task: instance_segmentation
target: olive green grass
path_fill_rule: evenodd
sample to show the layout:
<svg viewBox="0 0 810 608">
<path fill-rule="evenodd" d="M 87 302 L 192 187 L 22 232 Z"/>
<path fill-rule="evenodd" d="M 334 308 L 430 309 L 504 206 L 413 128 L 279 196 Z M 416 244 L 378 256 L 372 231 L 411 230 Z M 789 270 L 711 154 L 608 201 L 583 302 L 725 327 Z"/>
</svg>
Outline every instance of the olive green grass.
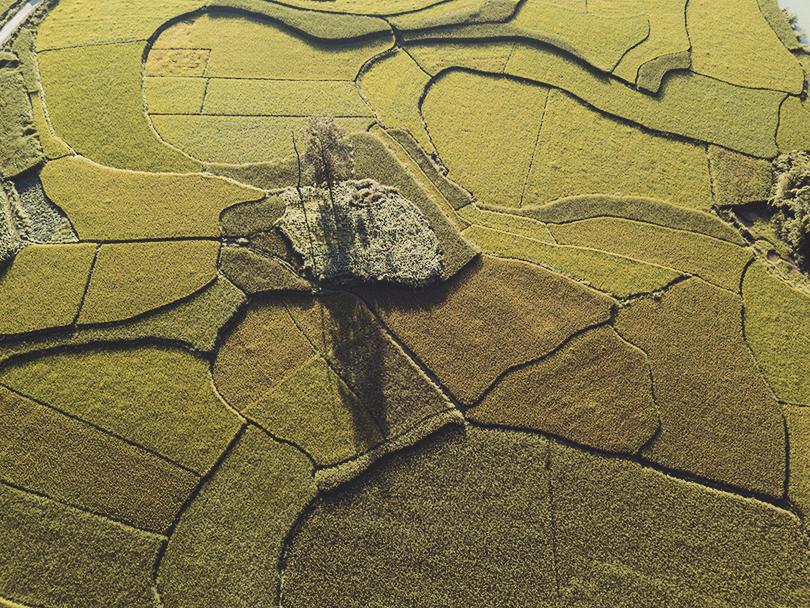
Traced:
<svg viewBox="0 0 810 608">
<path fill-rule="evenodd" d="M 402 31 L 412 31 L 452 25 L 463 25 L 477 23 L 498 23 L 508 21 L 514 14 L 520 4 L 519 0 L 455 0 L 425 8 L 416 12 L 396 15 L 387 20 L 396 28 Z"/>
<path fill-rule="evenodd" d="M 641 294 L 651 293 L 662 289 L 683 275 L 679 271 L 588 248 L 555 244 L 496 229 L 475 225 L 465 230 L 464 234 L 488 253 L 501 257 L 528 261 L 543 265 L 586 282 L 594 288 L 622 299 Z"/>
<path fill-rule="evenodd" d="M 560 605 L 596 608 L 655 606 L 724 608 L 728 606 L 767 607 L 808 605 L 810 598 L 808 550 L 797 518 L 789 512 L 763 502 L 676 479 L 633 462 L 590 454 L 552 443 L 550 463 Z"/>
<path fill-rule="evenodd" d="M 223 277 L 218 277 L 215 281 L 190 297 L 130 320 L 96 326 L 87 326 L 16 338 L 8 338 L 0 343 L 0 364 L 14 356 L 68 346 L 78 346 L 90 344 L 141 341 L 150 339 L 163 340 L 183 344 L 196 351 L 210 353 L 215 350 L 220 332 L 247 301 L 245 294 Z"/>
<path fill-rule="evenodd" d="M 223 247 L 220 259 L 220 271 L 240 289 L 249 295 L 269 291 L 296 291 L 311 292 L 313 288 L 312 284 L 295 273 L 293 268 L 278 259 L 258 253 L 242 247 Z"/>
<path fill-rule="evenodd" d="M 59 606 L 67 608 L 158 608 L 160 604 L 153 591 L 154 571 L 165 537 L 135 529 L 112 521 L 0 483 L 0 573 L 0 592 L 5 598 L 33 606 Z"/>
<path fill-rule="evenodd" d="M 515 43 L 514 41 L 499 41 L 482 39 L 477 41 L 445 40 L 414 42 L 409 42 L 405 47 L 408 53 L 423 70 L 432 76 L 436 76 L 443 71 L 454 67 L 494 74 L 502 74 Z"/>
<path fill-rule="evenodd" d="M 306 121 L 306 117 L 248 116 L 152 115 L 151 120 L 156 131 L 164 141 L 181 149 L 195 158 L 210 164 L 260 164 L 294 154 L 292 135 L 298 133 Z M 365 131 L 375 120 L 369 116 L 362 118 L 353 117 L 336 119 L 336 123 L 350 132 Z M 296 183 L 297 175 L 291 182 Z"/>
<path fill-rule="evenodd" d="M 505 23 L 497 24 L 479 24 L 453 25 L 402 33 L 405 43 L 422 40 L 453 39 L 471 40 L 515 38 L 549 45 L 578 58 L 604 72 L 610 72 L 628 50 L 644 40 L 649 35 L 649 22 L 645 15 L 639 14 L 628 17 L 605 16 L 545 3 L 522 3 L 514 16 Z"/>
<path fill-rule="evenodd" d="M 788 477 L 787 496 L 793 506 L 798 510 L 806 525 L 810 516 L 810 463 L 810 413 L 810 409 L 786 404 L 783 408 L 787 427 L 789 451 L 788 458 Z"/>
<path fill-rule="evenodd" d="M 259 201 L 235 205 L 224 210 L 220 216 L 220 222 L 223 234 L 229 237 L 243 237 L 271 230 L 276 222 L 284 214 L 286 207 L 285 203 L 277 196 L 269 196 Z"/>
<path fill-rule="evenodd" d="M 402 196 L 417 206 L 427 220 L 436 235 L 444 255 L 442 278 L 447 279 L 456 273 L 478 254 L 478 249 L 460 234 L 457 227 L 448 217 L 435 197 L 430 195 L 430 178 L 422 177 L 422 183 L 417 179 L 418 171 L 413 164 L 410 170 L 404 165 L 384 140 L 371 133 L 356 133 L 351 136 L 355 166 L 355 175 L 356 179 L 371 178 L 382 184 L 396 188 Z"/>
<path fill-rule="evenodd" d="M 373 117 L 372 111 L 359 95 L 356 84 L 350 80 L 292 80 L 288 81 L 227 78 L 210 78 L 201 114 L 208 115 L 268 116 L 288 116 L 331 115 L 343 117 Z"/>
<path fill-rule="evenodd" d="M 472 225 L 512 234 L 554 245 L 555 241 L 545 223 L 529 218 L 511 214 L 506 212 L 489 211 L 481 208 L 475 204 L 469 204 L 457 210 L 459 215 Z"/>
<path fill-rule="evenodd" d="M 767 201 L 770 197 L 774 174 L 771 163 L 766 160 L 758 159 L 728 150 L 718 146 L 709 146 L 709 158 L 713 181 L 713 186 L 716 204 L 720 206 L 728 206 Z"/>
<path fill-rule="evenodd" d="M 39 84 L 39 70 L 35 50 L 36 41 L 34 31 L 26 27 L 21 27 L 12 45 L 13 52 L 20 58 L 20 69 L 23 76 L 25 89 L 28 95 L 36 134 L 41 144 L 44 157 L 50 161 L 70 154 L 70 149 L 60 140 L 53 135 L 46 117 Z"/>
<path fill-rule="evenodd" d="M 165 608 L 246 605 L 278 606 L 280 581 L 279 562 L 286 537 L 301 512 L 317 494 L 312 477 L 312 464 L 303 454 L 290 445 L 277 442 L 255 427 L 249 426 L 230 450 L 218 468 L 202 487 L 197 497 L 183 513 L 169 542 L 157 572 L 157 587 Z"/>
<path fill-rule="evenodd" d="M 469 193 L 446 177 L 439 169 L 435 162 L 426 154 L 425 150 L 429 150 L 433 148 L 420 148 L 417 141 L 410 133 L 397 129 L 389 129 L 385 132 L 400 145 L 428 178 L 435 187 L 449 203 L 453 209 L 458 210 L 473 201 Z"/>
<path fill-rule="evenodd" d="M 285 261 L 289 264 L 296 268 L 300 267 L 300 257 L 295 251 L 290 242 L 278 229 L 272 231 L 255 233 L 247 237 L 249 247 L 254 249 L 259 253 L 273 256 Z"/>
<path fill-rule="evenodd" d="M 259 0 L 179 0 L 173 3 L 151 6 L 133 5 L 125 0 L 112 0 L 103 6 L 97 6 L 92 1 L 82 0 L 67 6 L 63 5 L 54 7 L 40 28 L 39 49 L 53 49 L 74 46 L 100 45 L 150 39 L 162 26 L 180 16 L 202 10 L 233 15 L 245 20 L 244 13 L 250 13 L 255 21 L 273 20 L 281 22 L 315 39 L 339 41 L 390 33 L 390 27 L 381 19 L 352 15 L 335 15 L 311 10 L 312 6 L 306 6 L 304 10 Z"/>
<path fill-rule="evenodd" d="M 777 0 L 758 0 L 760 10 L 770 26 L 774 31 L 782 44 L 790 51 L 800 50 L 804 48 L 799 41 L 797 33 L 791 24 L 787 12 L 780 7 Z"/>
<path fill-rule="evenodd" d="M 550 92 L 542 119 L 542 125 L 521 200 L 522 205 L 539 204 L 577 194 L 604 193 L 658 198 L 683 207 L 708 210 L 713 204 L 710 178 L 705 145 L 649 133 L 639 126 L 619 121 L 595 111 L 564 91 L 555 89 Z"/>
<path fill-rule="evenodd" d="M 243 164 L 209 163 L 205 164 L 205 170 L 211 174 L 229 178 L 244 184 L 249 185 L 265 190 L 281 189 L 298 182 L 298 165 L 291 145 L 289 155 L 278 158 L 271 161 Z"/>
<path fill-rule="evenodd" d="M 534 219 L 541 222 L 563 224 L 591 218 L 610 217 L 639 221 L 684 231 L 694 232 L 739 245 L 745 245 L 745 242 L 736 229 L 715 215 L 695 210 L 679 207 L 654 198 L 604 195 L 580 195 L 565 198 L 538 206 L 525 206 L 520 209 L 509 209 L 480 204 L 485 209 L 516 214 Z"/>
<path fill-rule="evenodd" d="M 15 256 L 24 246 L 17 231 L 12 215 L 19 215 L 18 210 L 12 211 L 9 201 L 4 189 L 0 188 L 0 281 L 2 281 L 2 269 L 13 260 Z"/>
<path fill-rule="evenodd" d="M 576 61 L 551 49 L 517 41 L 504 73 L 563 89 L 602 112 L 625 119 L 659 132 L 681 135 L 694 140 L 717 144 L 750 155 L 765 158 L 776 156 L 777 149 L 774 137 L 779 121 L 779 108 L 786 95 L 782 92 L 759 89 L 748 89 L 723 82 L 710 77 L 683 71 L 671 74 L 663 81 L 660 91 L 655 96 L 629 89 L 625 83 L 615 78 L 607 78 Z M 432 133 L 429 119 L 428 130 Z"/>
<path fill-rule="evenodd" d="M 70 157 L 47 163 L 40 174 L 44 189 L 49 198 L 67 214 L 81 240 L 125 240 L 220 237 L 219 217 L 223 210 L 243 202 L 258 201 L 265 197 L 263 191 L 220 178 L 202 175 L 158 174 L 123 171 L 101 166 L 80 157 Z"/>
<path fill-rule="evenodd" d="M 193 81 L 189 86 L 190 91 L 196 88 L 194 82 L 203 77 L 210 53 L 210 49 L 173 49 L 151 48 L 144 64 L 145 85 L 147 89 L 146 94 L 148 99 L 156 99 L 148 92 L 148 87 L 152 86 L 159 87 L 163 86 L 170 87 L 169 83 L 161 86 L 160 81 L 165 78 L 167 82 L 175 82 L 177 86 L 181 86 L 179 81 L 183 78 Z M 195 111 L 199 112 L 202 105 L 201 97 Z M 155 111 L 150 102 L 150 111 Z"/>
<path fill-rule="evenodd" d="M 0 3 L 0 24 L 4 24 L 13 14 L 11 9 L 16 7 L 20 0 L 2 0 Z"/>
<path fill-rule="evenodd" d="M 91 243 L 56 245 L 29 245 L 20 251 L 11 263 L 0 273 L 0 334 L 17 334 L 70 325 L 74 322 L 80 307 L 96 253 L 97 245 Z"/>
<path fill-rule="evenodd" d="M 278 384 L 260 399 L 243 410 L 243 414 L 279 439 L 293 443 L 309 454 L 318 466 L 329 466 L 345 461 L 367 451 L 382 442 L 383 438 L 376 424 L 359 400 L 321 356 L 316 356 Z"/>
<path fill-rule="evenodd" d="M 776 139 L 780 152 L 785 153 L 797 150 L 810 149 L 810 110 L 796 97 L 790 96 L 782 104 L 779 115 L 780 120 Z"/>
<path fill-rule="evenodd" d="M 742 301 L 738 296 L 712 286 L 695 277 L 671 287 L 660 300 L 645 299 L 619 311 L 614 325 L 620 335 L 646 353 L 652 370 L 653 390 L 661 421 L 660 433 L 640 452 L 643 457 L 662 466 L 777 498 L 783 496 L 785 480 L 785 436 L 784 423 L 777 403 L 761 376 L 744 339 L 741 325 Z"/>
<path fill-rule="evenodd" d="M 432 83 L 424 100 L 422 111 L 430 136 L 449 172 L 449 177 L 467 189 L 481 202 L 519 207 L 525 181 L 530 168 L 549 88 L 505 78 L 451 70 Z M 462 131 L 457 127 L 460 123 L 467 125 Z"/>
<path fill-rule="evenodd" d="M 182 348 L 160 345 L 95 346 L 76 351 L 67 350 L 9 362 L 0 373 L 0 383 L 24 396 L 39 401 L 143 447 L 197 473 L 204 474 L 216 461 L 236 433 L 242 421 L 215 393 L 207 360 Z"/>
<path fill-rule="evenodd" d="M 4 388 L 0 388 L 0 479 L 15 486 L 85 510 L 121 521 L 142 529 L 165 533 L 199 481 L 198 476 L 87 424 L 24 398 Z"/>
<path fill-rule="evenodd" d="M 532 264 L 483 256 L 471 263 L 451 281 L 420 292 L 394 288 L 364 288 L 357 291 L 390 329 L 464 406 L 472 406 L 496 379 L 509 368 L 538 358 L 551 352 L 576 331 L 609 321 L 613 300 L 562 276 Z"/>
<path fill-rule="evenodd" d="M 550 224 L 549 228 L 558 243 L 592 248 L 667 267 L 697 276 L 715 285 L 731 291 L 738 292 L 743 271 L 746 265 L 752 258 L 752 252 L 748 249 L 709 237 L 635 221 L 616 218 L 595 218 L 560 225 Z"/>
<path fill-rule="evenodd" d="M 0 90 L 2 97 L 0 108 L 0 177 L 13 177 L 39 164 L 44 160 L 41 146 L 37 138 L 28 94 L 25 89 L 25 84 L 16 55 L 8 52 L 0 52 Z"/>
<path fill-rule="evenodd" d="M 56 134 L 80 154 L 100 164 L 121 169 L 158 172 L 167 171 L 182 173 L 201 171 L 201 164 L 182 153 L 163 144 L 156 136 L 145 115 L 142 88 L 142 61 L 146 42 L 125 43 L 68 48 L 37 52 L 39 68 L 49 118 Z M 52 23 L 53 13 L 44 23 Z"/>
<path fill-rule="evenodd" d="M 636 453 L 658 430 L 659 419 L 651 390 L 651 378 L 645 355 L 624 341 L 609 327 L 599 327 L 574 337 L 566 344 L 546 358 L 506 373 L 485 395 L 479 404 L 466 413 L 467 419 L 483 424 L 536 430 L 565 438 L 576 443 L 611 452 Z"/>
<path fill-rule="evenodd" d="M 213 366 L 213 375 L 217 390 L 232 407 L 241 410 L 252 404 L 307 362 L 316 352 L 310 343 L 301 333 L 285 307 L 280 294 L 268 294 L 252 298 L 245 312 L 224 336 Z"/>
<path fill-rule="evenodd" d="M 690 63 L 689 56 L 690 45 L 684 17 L 686 0 L 633 0 L 618 2 L 614 0 L 595 0 L 588 3 L 587 12 L 612 16 L 631 16 L 641 14 L 648 16 L 650 32 L 646 39 L 626 52 L 612 72 L 616 76 L 628 82 L 653 93 L 657 92 L 664 74 L 671 69 L 688 68 Z"/>
<path fill-rule="evenodd" d="M 743 280 L 744 324 L 745 336 L 763 374 L 779 400 L 802 405 L 810 405 L 810 388 L 807 381 L 810 365 L 806 354 L 810 351 L 810 296 L 796 290 L 769 272 L 760 263 L 753 263 L 747 269 Z"/>
<path fill-rule="evenodd" d="M 780 40 L 769 24 L 762 12 L 758 0 L 689 0 L 686 9 L 686 22 L 692 47 L 692 71 L 735 85 L 752 88 L 769 89 L 800 95 L 804 85 L 804 75 L 801 65 Z"/>
<path fill-rule="evenodd" d="M 168 114 L 201 114 L 204 100 L 210 83 L 209 79 L 188 77 L 153 77 L 147 76 L 144 80 L 144 93 L 148 111 L 150 115 Z"/>
<path fill-rule="evenodd" d="M 107 244 L 100 247 L 78 320 L 79 325 L 125 320 L 184 298 L 205 287 L 217 277 L 217 261 L 220 249 L 219 241 L 200 240 L 196 241 L 155 241 Z"/>
<path fill-rule="evenodd" d="M 433 147 L 426 132 L 420 113 L 420 102 L 431 77 L 417 65 L 405 50 L 396 49 L 391 53 L 378 58 L 363 68 L 358 79 L 358 86 L 365 99 L 373 109 L 379 124 L 388 129 L 395 128 L 404 130 L 411 134 L 423 149 L 431 151 Z"/>
<path fill-rule="evenodd" d="M 422 605 L 471 607 L 500 605 L 557 606 L 553 546 L 553 527 L 547 441 L 535 435 L 463 428 L 438 432 L 415 449 L 399 452 L 339 491 L 327 494 L 309 510 L 291 535 L 283 563 L 284 605 L 292 608 L 309 606 L 316 596 L 321 607 L 349 607 Z"/>
</svg>

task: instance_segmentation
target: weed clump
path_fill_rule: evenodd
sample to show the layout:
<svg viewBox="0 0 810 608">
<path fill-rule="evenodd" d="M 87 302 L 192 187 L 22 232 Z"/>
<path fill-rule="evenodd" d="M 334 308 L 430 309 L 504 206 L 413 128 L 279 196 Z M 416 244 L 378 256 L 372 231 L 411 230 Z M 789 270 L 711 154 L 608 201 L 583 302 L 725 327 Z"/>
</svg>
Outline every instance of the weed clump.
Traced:
<svg viewBox="0 0 810 608">
<path fill-rule="evenodd" d="M 806 271 L 810 262 L 810 240 L 808 236 L 810 229 L 810 153 L 803 151 L 794 151 L 777 157 L 774 163 L 774 182 L 769 203 L 776 212 L 773 219 L 777 234 L 792 250 L 795 262 Z"/>
</svg>

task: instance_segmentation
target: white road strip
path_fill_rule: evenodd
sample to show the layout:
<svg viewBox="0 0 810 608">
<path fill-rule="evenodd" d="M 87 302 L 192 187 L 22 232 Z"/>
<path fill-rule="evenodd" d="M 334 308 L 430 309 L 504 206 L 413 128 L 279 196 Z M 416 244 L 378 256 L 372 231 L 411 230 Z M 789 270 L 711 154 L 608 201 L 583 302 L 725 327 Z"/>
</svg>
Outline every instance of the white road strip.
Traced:
<svg viewBox="0 0 810 608">
<path fill-rule="evenodd" d="M 2 46 L 11 35 L 16 28 L 28 17 L 42 0 L 28 0 L 23 6 L 0 30 L 0 46 Z"/>
</svg>

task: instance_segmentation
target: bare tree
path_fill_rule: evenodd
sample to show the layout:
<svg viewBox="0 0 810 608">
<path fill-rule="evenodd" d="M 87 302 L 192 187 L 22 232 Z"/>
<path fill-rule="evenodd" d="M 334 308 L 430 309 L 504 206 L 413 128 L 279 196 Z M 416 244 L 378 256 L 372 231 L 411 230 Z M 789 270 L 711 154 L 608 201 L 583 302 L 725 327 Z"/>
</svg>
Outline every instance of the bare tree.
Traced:
<svg viewBox="0 0 810 608">
<path fill-rule="evenodd" d="M 303 161 L 306 176 L 317 184 L 327 184 L 332 204 L 334 205 L 333 187 L 335 183 L 350 178 L 353 172 L 353 151 L 348 134 L 343 128 L 335 123 L 333 116 L 310 116 L 301 131 L 301 135 L 307 146 L 303 156 Z"/>
</svg>

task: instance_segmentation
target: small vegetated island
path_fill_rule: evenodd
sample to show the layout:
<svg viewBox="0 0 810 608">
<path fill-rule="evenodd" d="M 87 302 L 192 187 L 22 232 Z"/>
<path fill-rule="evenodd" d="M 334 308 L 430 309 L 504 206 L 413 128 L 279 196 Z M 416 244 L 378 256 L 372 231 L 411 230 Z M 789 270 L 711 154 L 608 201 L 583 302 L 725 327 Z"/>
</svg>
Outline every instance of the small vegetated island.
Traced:
<svg viewBox="0 0 810 608">
<path fill-rule="evenodd" d="M 0 50 L 0 605 L 12 608 L 170 608 L 268 606 L 793 607 L 810 606 L 810 284 L 807 279 L 810 184 L 810 56 L 775 0 L 331 0 L 159 0 L 43 0 Z M 19 12 L 21 2 L 0 2 L 2 24 Z"/>
</svg>

